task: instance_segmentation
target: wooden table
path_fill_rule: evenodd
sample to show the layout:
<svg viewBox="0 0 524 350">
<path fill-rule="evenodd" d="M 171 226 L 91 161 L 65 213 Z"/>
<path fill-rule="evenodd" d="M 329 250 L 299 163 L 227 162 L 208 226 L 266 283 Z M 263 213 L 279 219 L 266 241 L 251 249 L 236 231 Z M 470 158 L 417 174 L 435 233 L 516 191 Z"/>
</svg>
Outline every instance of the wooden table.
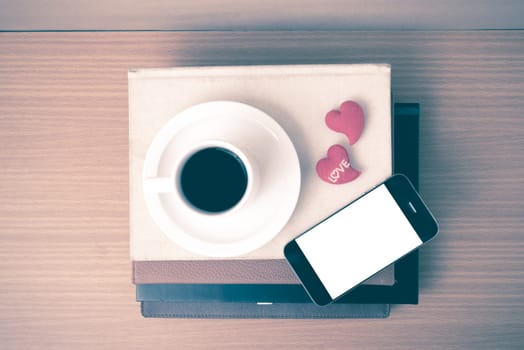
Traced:
<svg viewBox="0 0 524 350">
<path fill-rule="evenodd" d="M 0 349 L 82 349 L 187 348 L 240 349 L 259 348 L 428 349 L 518 349 L 524 344 L 524 31 L 433 32 L 106 32 L 0 33 Z M 350 63 L 355 62 L 391 62 L 395 100 L 422 104 L 420 191 L 441 223 L 440 237 L 421 251 L 419 306 L 394 306 L 388 320 L 225 320 L 143 319 L 135 301 L 130 269 L 128 237 L 128 147 L 127 68 L 196 65 L 323 63 Z"/>
</svg>

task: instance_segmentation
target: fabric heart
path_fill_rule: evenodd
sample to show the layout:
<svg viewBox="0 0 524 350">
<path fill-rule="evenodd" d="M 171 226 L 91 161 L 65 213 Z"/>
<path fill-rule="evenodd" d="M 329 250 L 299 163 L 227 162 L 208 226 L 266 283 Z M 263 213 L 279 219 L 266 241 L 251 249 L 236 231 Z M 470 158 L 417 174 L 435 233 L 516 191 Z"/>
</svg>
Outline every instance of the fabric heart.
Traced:
<svg viewBox="0 0 524 350">
<path fill-rule="evenodd" d="M 316 170 L 319 177 L 326 182 L 333 184 L 343 184 L 355 180 L 360 175 L 360 171 L 352 168 L 350 163 L 348 154 L 343 146 L 337 144 L 330 147 L 327 152 L 327 158 L 324 158 L 318 161 L 316 165 Z"/>
<path fill-rule="evenodd" d="M 334 131 L 344 133 L 348 139 L 351 146 L 358 141 L 362 133 L 364 125 L 364 114 L 362 109 L 359 104 L 353 101 L 344 101 L 340 107 L 340 111 L 334 110 L 327 113 L 325 120 L 326 123 L 329 128 Z"/>
</svg>

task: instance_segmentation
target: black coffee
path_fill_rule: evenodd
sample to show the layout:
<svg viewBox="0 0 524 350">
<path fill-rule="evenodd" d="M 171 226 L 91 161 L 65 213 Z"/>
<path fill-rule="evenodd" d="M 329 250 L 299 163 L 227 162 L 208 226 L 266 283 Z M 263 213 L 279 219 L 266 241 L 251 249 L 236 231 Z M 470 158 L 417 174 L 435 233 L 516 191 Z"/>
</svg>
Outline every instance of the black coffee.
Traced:
<svg viewBox="0 0 524 350">
<path fill-rule="evenodd" d="M 248 180 L 246 170 L 244 165 L 240 158 L 230 151 L 226 149 L 218 147 L 213 147 L 200 150 L 193 154 L 186 162 L 183 166 L 180 177 L 180 184 L 182 192 L 188 202 L 196 208 L 207 212 L 218 213 L 229 209 L 236 205 L 242 198 L 246 190 Z"/>
</svg>

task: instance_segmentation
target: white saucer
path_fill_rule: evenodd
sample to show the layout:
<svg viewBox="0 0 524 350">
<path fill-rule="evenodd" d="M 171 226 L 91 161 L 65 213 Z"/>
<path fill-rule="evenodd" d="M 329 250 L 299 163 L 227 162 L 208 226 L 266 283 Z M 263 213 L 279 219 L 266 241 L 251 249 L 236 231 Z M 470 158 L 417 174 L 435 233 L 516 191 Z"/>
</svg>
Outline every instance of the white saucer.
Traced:
<svg viewBox="0 0 524 350">
<path fill-rule="evenodd" d="M 298 157 L 294 146 L 286 133 L 275 120 L 263 112 L 251 106 L 236 102 L 222 101 L 199 104 L 183 111 L 170 120 L 158 133 L 149 148 L 144 162 L 143 177 L 144 198 L 150 214 L 156 223 L 167 236 L 183 248 L 198 254 L 215 257 L 231 257 L 248 253 L 259 248 L 273 239 L 283 228 L 293 213 L 299 196 L 301 175 Z M 189 152 L 199 145 L 216 140 L 229 143 L 240 149 L 246 150 L 250 161 L 256 169 L 256 184 L 244 203 L 236 210 L 218 214 L 209 214 L 201 212 L 190 207 L 175 188 L 175 172 Z"/>
</svg>

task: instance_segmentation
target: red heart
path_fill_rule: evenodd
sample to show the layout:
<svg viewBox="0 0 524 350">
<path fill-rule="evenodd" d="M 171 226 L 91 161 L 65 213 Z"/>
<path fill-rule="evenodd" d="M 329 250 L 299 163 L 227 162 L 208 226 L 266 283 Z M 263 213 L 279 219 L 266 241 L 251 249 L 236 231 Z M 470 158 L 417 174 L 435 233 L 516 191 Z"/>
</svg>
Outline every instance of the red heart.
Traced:
<svg viewBox="0 0 524 350">
<path fill-rule="evenodd" d="M 350 163 L 348 154 L 343 146 L 337 144 L 332 146 L 328 149 L 327 158 L 324 158 L 318 161 L 316 165 L 316 171 L 320 178 L 326 182 L 333 184 L 343 184 L 355 180 L 360 175 L 360 171 L 352 168 Z"/>
<path fill-rule="evenodd" d="M 359 104 L 353 101 L 344 101 L 340 107 L 340 111 L 334 110 L 327 113 L 325 120 L 328 127 L 334 131 L 344 133 L 348 139 L 351 146 L 358 141 L 362 133 L 364 125 L 364 114 L 362 109 Z"/>
</svg>

